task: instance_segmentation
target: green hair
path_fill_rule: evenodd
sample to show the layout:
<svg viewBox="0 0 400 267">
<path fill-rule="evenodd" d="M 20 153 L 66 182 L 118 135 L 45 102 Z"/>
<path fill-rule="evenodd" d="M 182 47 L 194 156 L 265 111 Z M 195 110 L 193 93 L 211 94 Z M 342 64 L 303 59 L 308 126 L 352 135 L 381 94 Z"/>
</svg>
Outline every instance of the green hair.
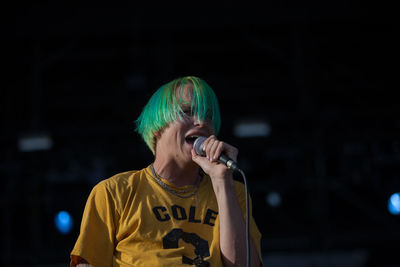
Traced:
<svg viewBox="0 0 400 267">
<path fill-rule="evenodd" d="M 147 145 L 155 155 L 156 139 L 154 133 L 161 130 L 171 122 L 184 119 L 185 114 L 181 107 L 182 104 L 189 104 L 183 102 L 183 88 L 187 85 L 194 89 L 190 91 L 192 101 L 190 103 L 192 115 L 201 121 L 210 120 L 216 134 L 220 131 L 221 119 L 217 97 L 211 87 L 203 80 L 197 77 L 192 76 L 189 76 L 176 79 L 160 87 L 152 96 L 144 108 L 136 121 L 136 131 L 140 134 Z M 180 96 L 178 99 L 176 91 L 181 87 Z"/>
</svg>

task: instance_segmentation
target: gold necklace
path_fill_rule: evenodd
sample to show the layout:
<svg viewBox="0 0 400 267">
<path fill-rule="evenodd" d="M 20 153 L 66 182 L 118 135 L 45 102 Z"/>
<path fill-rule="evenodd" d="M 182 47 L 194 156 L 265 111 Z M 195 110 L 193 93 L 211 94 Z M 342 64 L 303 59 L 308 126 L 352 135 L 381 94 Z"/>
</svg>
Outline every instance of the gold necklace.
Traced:
<svg viewBox="0 0 400 267">
<path fill-rule="evenodd" d="M 177 190 L 171 188 L 160 179 L 155 170 L 153 164 L 150 165 L 153 176 L 153 177 L 158 184 L 165 190 L 176 196 L 180 197 L 181 198 L 189 198 L 193 196 L 197 197 L 196 196 L 196 194 L 199 188 L 199 186 L 201 179 L 200 175 L 199 175 L 195 185 L 188 188 L 187 189 Z M 189 192 L 192 191 L 194 192 Z"/>
</svg>

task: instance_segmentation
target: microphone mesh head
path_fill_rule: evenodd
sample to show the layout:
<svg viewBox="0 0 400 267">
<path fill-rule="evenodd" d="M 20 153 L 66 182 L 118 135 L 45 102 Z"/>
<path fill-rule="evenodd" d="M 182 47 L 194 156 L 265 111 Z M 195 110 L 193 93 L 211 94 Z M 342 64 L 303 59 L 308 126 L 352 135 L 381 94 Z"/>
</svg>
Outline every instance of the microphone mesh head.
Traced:
<svg viewBox="0 0 400 267">
<path fill-rule="evenodd" d="M 197 155 L 204 156 L 205 154 L 205 152 L 203 150 L 203 145 L 204 141 L 208 138 L 201 136 L 197 138 L 194 143 L 194 150 Z"/>
</svg>

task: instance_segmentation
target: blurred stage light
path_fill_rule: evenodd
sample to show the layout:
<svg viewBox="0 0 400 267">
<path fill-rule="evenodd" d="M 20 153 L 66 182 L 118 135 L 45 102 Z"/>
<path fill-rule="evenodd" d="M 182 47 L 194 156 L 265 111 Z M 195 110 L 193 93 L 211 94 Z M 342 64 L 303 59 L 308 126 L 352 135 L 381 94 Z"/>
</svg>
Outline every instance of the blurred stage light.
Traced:
<svg viewBox="0 0 400 267">
<path fill-rule="evenodd" d="M 279 193 L 275 192 L 271 192 L 266 195 L 265 199 L 267 203 L 268 204 L 272 207 L 277 207 L 281 205 L 281 197 Z"/>
<path fill-rule="evenodd" d="M 255 137 L 265 137 L 270 135 L 271 131 L 270 125 L 267 123 L 263 121 L 259 121 L 247 120 L 249 121 L 245 121 L 237 122 L 234 127 L 234 134 L 235 136 L 240 138 Z"/>
<path fill-rule="evenodd" d="M 395 193 L 393 194 L 392 194 L 388 201 L 388 209 L 391 214 L 395 215 L 399 215 L 400 213 L 400 193 Z"/>
<path fill-rule="evenodd" d="M 72 230 L 73 224 L 73 219 L 71 215 L 66 211 L 61 211 L 57 213 L 54 219 L 55 225 L 58 231 L 62 234 L 67 234 Z"/>
<path fill-rule="evenodd" d="M 53 142 L 51 138 L 48 134 L 27 134 L 25 135 L 20 137 L 18 141 L 18 145 L 19 151 L 24 152 L 41 151 L 45 150 L 49 150 L 52 148 Z"/>
</svg>

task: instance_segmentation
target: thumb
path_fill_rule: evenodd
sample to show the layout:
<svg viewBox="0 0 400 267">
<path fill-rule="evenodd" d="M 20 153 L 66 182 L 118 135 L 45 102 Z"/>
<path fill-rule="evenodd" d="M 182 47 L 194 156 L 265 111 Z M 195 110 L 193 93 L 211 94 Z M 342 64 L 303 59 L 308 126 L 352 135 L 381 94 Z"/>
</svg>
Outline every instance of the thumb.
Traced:
<svg viewBox="0 0 400 267">
<path fill-rule="evenodd" d="M 206 164 L 209 164 L 209 160 L 205 157 L 199 155 L 195 153 L 194 149 L 191 150 L 192 156 L 192 160 L 196 163 L 201 167 L 203 168 Z"/>
</svg>

